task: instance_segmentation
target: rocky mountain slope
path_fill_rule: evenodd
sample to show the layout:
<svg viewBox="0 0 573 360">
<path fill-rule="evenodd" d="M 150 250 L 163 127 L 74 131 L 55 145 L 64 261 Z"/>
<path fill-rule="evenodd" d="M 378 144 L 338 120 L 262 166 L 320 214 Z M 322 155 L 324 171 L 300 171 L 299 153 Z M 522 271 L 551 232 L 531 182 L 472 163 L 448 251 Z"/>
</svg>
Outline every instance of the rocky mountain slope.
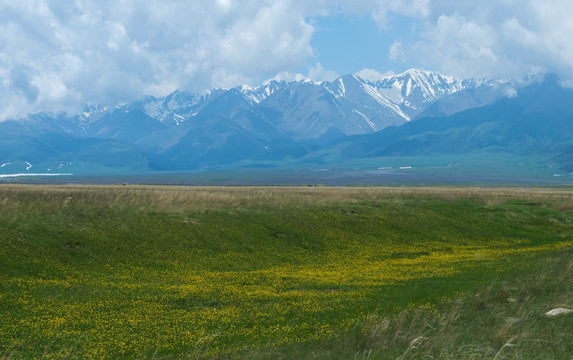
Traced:
<svg viewBox="0 0 573 360">
<path fill-rule="evenodd" d="M 426 71 L 413 69 L 401 74 L 370 81 L 355 75 L 343 76 L 331 82 L 316 83 L 309 80 L 290 82 L 271 80 L 256 88 L 242 86 L 230 89 L 217 89 L 201 94 L 193 94 L 177 91 L 165 97 L 147 97 L 135 102 L 109 109 L 101 106 L 87 107 L 82 114 L 72 115 L 34 114 L 25 119 L 0 122 L 0 162 L 26 161 L 31 162 L 82 163 L 139 170 L 166 170 L 199 169 L 241 160 L 297 158 L 354 135 L 378 134 L 382 130 L 416 122 L 419 117 L 450 115 L 471 108 L 487 105 L 502 97 L 515 87 L 515 83 L 507 82 L 460 79 Z"/>
</svg>

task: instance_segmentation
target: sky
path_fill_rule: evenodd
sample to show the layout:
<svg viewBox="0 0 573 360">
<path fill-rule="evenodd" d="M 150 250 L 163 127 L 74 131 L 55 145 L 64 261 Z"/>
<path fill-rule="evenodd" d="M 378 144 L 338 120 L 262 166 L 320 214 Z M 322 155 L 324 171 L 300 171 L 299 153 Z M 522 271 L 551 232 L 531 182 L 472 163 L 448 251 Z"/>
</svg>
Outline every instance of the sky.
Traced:
<svg viewBox="0 0 573 360">
<path fill-rule="evenodd" d="M 315 81 L 330 81 L 341 75 L 356 74 L 372 80 L 414 67 L 464 77 L 508 78 L 543 73 L 556 73 L 565 84 L 573 85 L 573 23 L 570 19 L 573 9 L 572 0 L 485 0 L 463 1 L 428 0 L 58 0 L 0 0 L 0 120 L 21 117 L 38 112 L 80 112 L 83 105 L 113 106 L 135 100 L 144 95 L 164 96 L 177 89 L 197 93 L 217 87 L 256 86 L 269 79 L 291 80 L 309 78 Z"/>
</svg>

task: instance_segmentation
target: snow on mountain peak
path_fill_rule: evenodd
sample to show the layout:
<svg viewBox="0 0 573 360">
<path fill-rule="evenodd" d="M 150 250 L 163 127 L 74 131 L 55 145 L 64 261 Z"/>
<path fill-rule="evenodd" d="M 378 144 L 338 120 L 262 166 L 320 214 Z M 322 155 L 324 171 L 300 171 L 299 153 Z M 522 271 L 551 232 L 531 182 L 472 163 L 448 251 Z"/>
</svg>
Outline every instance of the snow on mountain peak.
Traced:
<svg viewBox="0 0 573 360">
<path fill-rule="evenodd" d="M 254 88 L 248 85 L 244 84 L 242 85 L 238 88 L 240 90 L 238 91 L 245 92 L 252 91 L 253 89 Z"/>
<path fill-rule="evenodd" d="M 403 73 L 387 77 L 375 83 L 375 87 L 384 95 L 396 103 L 403 104 L 409 104 L 410 110 L 414 110 L 413 113 L 425 106 L 422 105 L 432 103 L 438 100 L 442 97 L 453 93 L 462 90 L 464 87 L 461 79 L 449 76 L 444 76 L 440 74 L 429 71 L 417 69 L 410 69 Z"/>
<path fill-rule="evenodd" d="M 287 86 L 287 82 L 280 80 L 276 80 L 272 79 L 265 82 L 260 86 L 256 87 L 251 87 L 243 86 L 237 89 L 245 96 L 252 101 L 257 104 L 264 100 L 271 95 L 277 91 Z"/>
<path fill-rule="evenodd" d="M 325 111 L 331 103 L 336 109 L 330 110 L 338 113 L 333 117 L 342 124 L 349 118 L 354 122 L 358 121 L 357 125 L 347 124 L 339 125 L 345 127 L 344 133 L 359 133 L 365 131 L 376 131 L 390 125 L 397 125 L 415 118 L 430 105 L 444 97 L 466 88 L 479 86 L 476 82 L 420 69 L 410 69 L 400 74 L 383 74 L 370 70 L 364 70 L 356 74 L 342 76 L 331 82 L 323 82 L 317 83 L 301 77 L 293 81 L 274 79 L 268 80 L 256 87 L 242 85 L 228 90 L 216 89 L 209 93 L 197 95 L 176 91 L 165 97 L 158 98 L 149 96 L 130 106 L 142 109 L 145 114 L 166 124 L 178 125 L 199 114 L 202 108 L 222 95 L 232 92 L 248 102 L 249 106 L 255 107 L 264 102 L 268 106 L 286 106 L 289 112 L 297 111 L 296 118 L 306 119 L 308 111 Z M 236 101 L 237 97 L 229 97 L 227 101 Z M 318 110 L 311 110 L 310 106 L 316 106 Z M 302 122 L 298 126 L 311 126 Z M 325 91 L 329 94 L 325 97 L 321 93 Z"/>
<path fill-rule="evenodd" d="M 342 77 L 338 79 L 338 83 L 340 88 L 340 92 L 338 93 L 342 96 L 345 96 L 346 94 L 346 88 L 345 88 L 343 79 Z"/>
</svg>

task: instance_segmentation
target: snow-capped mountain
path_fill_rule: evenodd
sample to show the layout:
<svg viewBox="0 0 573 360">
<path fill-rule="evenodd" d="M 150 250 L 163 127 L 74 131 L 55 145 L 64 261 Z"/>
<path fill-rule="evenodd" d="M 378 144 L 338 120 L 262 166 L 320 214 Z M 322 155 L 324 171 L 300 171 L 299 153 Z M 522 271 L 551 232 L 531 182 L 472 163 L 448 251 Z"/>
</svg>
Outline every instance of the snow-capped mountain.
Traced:
<svg viewBox="0 0 573 360">
<path fill-rule="evenodd" d="M 393 109 L 408 121 L 414 118 L 427 107 L 440 99 L 457 92 L 467 89 L 474 88 L 476 83 L 470 80 L 464 80 L 450 76 L 444 76 L 440 74 L 416 69 L 412 69 L 401 74 L 388 77 L 374 83 L 365 83 L 365 90 L 375 98 Z"/>
<path fill-rule="evenodd" d="M 497 155 L 510 154 L 514 156 L 533 156 L 536 161 L 546 161 L 548 167 L 555 167 L 573 174 L 573 89 L 561 86 L 556 76 L 546 76 L 543 81 L 530 83 L 516 90 L 513 95 L 500 98 L 487 105 L 473 108 L 447 116 L 425 117 L 405 124 L 399 128 L 387 129 L 373 134 L 344 138 L 317 153 L 314 161 L 319 162 L 320 157 L 335 154 L 350 158 L 367 158 L 413 156 L 431 156 L 446 154 L 463 159 L 464 154 L 477 153 L 482 152 L 482 156 L 493 161 Z M 456 100 L 464 98 L 456 95 Z M 498 88 L 493 83 L 492 88 Z"/>
<path fill-rule="evenodd" d="M 107 144 L 111 155 L 124 153 L 141 163 L 161 163 L 158 168 L 196 168 L 248 158 L 265 157 L 297 156 L 345 136 L 378 132 L 390 126 L 397 126 L 416 120 L 417 116 L 447 115 L 472 107 L 484 105 L 502 96 L 512 84 L 507 83 L 467 80 L 415 69 L 369 82 L 357 75 L 345 75 L 331 82 L 319 83 L 307 80 L 289 82 L 270 80 L 257 87 L 241 86 L 229 89 L 216 89 L 200 94 L 191 94 L 178 90 L 164 97 L 147 96 L 137 101 L 113 108 L 98 106 L 86 107 L 82 113 L 74 116 L 35 114 L 26 119 L 1 123 L 0 127 L 5 136 L 27 142 L 32 138 L 48 139 L 44 134 L 50 134 L 55 142 L 42 147 L 44 153 L 74 151 L 73 158 L 105 158 Z M 70 161 L 65 157 L 53 155 L 60 161 Z M 15 158 L 0 159 L 5 162 L 19 160 Z M 67 148 L 62 139 L 71 139 Z M 453 96 L 464 101 L 450 101 Z M 40 151 L 36 142 L 33 149 Z"/>
<path fill-rule="evenodd" d="M 356 75 L 343 76 L 332 82 L 317 83 L 307 80 L 289 82 L 270 80 L 257 87 L 241 86 L 231 89 L 216 89 L 204 94 L 198 95 L 177 91 L 165 97 L 159 98 L 149 96 L 137 102 L 123 106 L 123 111 L 139 111 L 169 127 L 180 125 L 202 114 L 204 108 L 212 108 L 208 104 L 214 103 L 232 114 L 231 108 L 236 105 L 255 113 L 264 114 L 264 121 L 275 127 L 278 132 L 296 140 L 316 139 L 329 134 L 353 135 L 377 132 L 389 126 L 397 126 L 414 119 L 431 105 L 456 93 L 464 92 L 472 101 L 466 101 L 469 107 L 482 105 L 503 95 L 500 86 L 492 87 L 493 82 L 466 80 L 427 71 L 412 69 L 401 74 L 387 77 L 374 82 L 365 80 Z M 477 89 L 481 89 L 481 97 L 477 100 L 471 93 Z M 449 114 L 465 109 L 457 104 L 454 111 L 442 110 Z M 225 99 L 226 103 L 222 104 L 220 99 Z"/>
<path fill-rule="evenodd" d="M 213 96 L 217 96 L 222 90 L 215 90 L 196 95 L 177 90 L 167 96 L 163 97 L 146 96 L 145 98 L 132 104 L 127 105 L 127 109 L 138 109 L 143 111 L 146 115 L 163 123 L 168 126 L 179 125 L 195 115 L 200 111 L 204 104 L 208 103 L 209 99 Z"/>
<path fill-rule="evenodd" d="M 258 104 L 260 103 L 277 92 L 283 90 L 290 85 L 285 81 L 269 80 L 262 85 L 258 87 L 253 88 L 246 85 L 241 86 L 234 89 L 239 91 L 254 102 L 254 103 Z"/>
</svg>

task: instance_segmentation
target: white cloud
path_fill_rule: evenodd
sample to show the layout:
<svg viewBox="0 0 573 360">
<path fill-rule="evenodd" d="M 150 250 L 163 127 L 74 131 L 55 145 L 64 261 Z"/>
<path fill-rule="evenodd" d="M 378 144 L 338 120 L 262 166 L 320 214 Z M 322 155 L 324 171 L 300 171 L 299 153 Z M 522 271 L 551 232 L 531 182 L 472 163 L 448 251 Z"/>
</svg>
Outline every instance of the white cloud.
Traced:
<svg viewBox="0 0 573 360">
<path fill-rule="evenodd" d="M 335 72 L 325 69 L 324 69 L 320 63 L 317 63 L 309 69 L 308 79 L 309 78 L 317 82 L 330 81 L 328 82 L 335 80 L 340 75 Z"/>
<path fill-rule="evenodd" d="M 415 44 L 411 47 L 409 52 L 412 57 L 421 56 L 432 65 L 437 66 L 443 71 L 464 75 L 476 74 L 489 76 L 492 63 L 503 66 L 507 66 L 500 57 L 501 53 L 496 30 L 487 24 L 477 23 L 459 14 L 450 15 L 440 15 L 436 22 L 426 33 L 428 41 Z M 406 51 L 401 46 L 400 51 Z"/>
<path fill-rule="evenodd" d="M 389 56 L 388 54 L 389 59 L 402 62 L 406 60 L 406 56 L 402 47 L 403 46 L 401 41 L 396 41 L 390 46 L 389 51 Z"/>
<path fill-rule="evenodd" d="M 388 27 L 389 16 L 401 15 L 424 18 L 430 14 L 430 0 L 394 0 L 392 1 L 379 1 L 377 7 L 372 12 L 372 16 L 379 26 L 384 27 Z"/>
<path fill-rule="evenodd" d="M 513 98 L 517 97 L 518 93 L 516 89 L 512 88 L 507 88 L 505 91 L 505 96 L 509 98 Z"/>
<path fill-rule="evenodd" d="M 430 13 L 431 0 L 329 0 L 315 0 L 306 2 L 305 9 L 307 14 L 311 14 L 325 16 L 335 13 L 354 14 L 369 14 L 377 23 L 382 28 L 387 28 L 392 19 L 397 16 L 407 16 L 417 18 L 426 18 Z"/>
<path fill-rule="evenodd" d="M 442 0 L 432 0 L 429 14 L 425 19 L 420 41 L 403 44 L 403 49 L 409 58 L 416 58 L 427 67 L 459 75 L 505 77 L 519 76 L 539 72 L 555 72 L 565 80 L 573 78 L 573 43 L 569 40 L 573 31 L 573 24 L 570 20 L 570 16 L 573 12 L 573 2 L 566 0 L 543 1 L 529 0 L 482 0 L 478 5 L 468 2 L 454 2 Z"/>
<path fill-rule="evenodd" d="M 301 68 L 314 53 L 310 44 L 314 28 L 305 21 L 304 9 L 294 1 L 248 0 L 220 0 L 211 2 L 176 0 L 167 1 L 151 0 L 143 2 L 135 0 L 114 1 L 110 0 L 0 0 L 0 106 L 3 118 L 39 111 L 76 111 L 82 103 L 103 103 L 109 105 L 131 100 L 145 94 L 163 95 L 178 88 L 194 91 L 215 87 L 231 87 L 243 82 L 252 82 L 285 71 L 293 72 Z"/>
<path fill-rule="evenodd" d="M 414 36 L 397 39 L 389 49 L 389 58 L 399 61 L 419 62 L 419 66 L 457 75 L 504 77 L 551 70 L 570 82 L 573 78 L 573 24 L 570 20 L 573 4 L 570 0 L 537 1 L 533 0 L 483 0 L 478 3 L 440 0 L 219 0 L 212 1 L 192 0 L 0 0 L 0 119 L 41 111 L 76 111 L 83 103 L 102 103 L 109 106 L 134 99 L 144 94 L 163 95 L 178 88 L 194 91 L 215 87 L 231 87 L 243 83 L 256 84 L 271 77 L 299 78 L 298 72 L 315 57 L 311 44 L 313 34 L 312 17 L 339 14 L 369 14 L 384 31 L 406 16 L 415 24 Z M 316 80 L 331 79 L 337 75 L 322 67 L 317 59 L 307 75 Z"/>
<path fill-rule="evenodd" d="M 308 79 L 307 77 L 302 74 L 298 73 L 285 72 L 281 72 L 277 74 L 272 78 L 268 80 L 267 81 L 267 82 L 271 80 L 282 81 L 290 82 L 293 81 L 300 81 Z"/>
<path fill-rule="evenodd" d="M 40 111 L 76 111 L 84 103 L 102 103 L 109 106 L 132 100 L 144 94 L 163 95 L 176 89 L 198 91 L 214 87 L 231 87 L 241 83 L 256 83 L 280 73 L 296 73 L 315 56 L 311 44 L 314 29 L 308 20 L 313 16 L 328 16 L 336 12 L 369 14 L 383 25 L 390 13 L 425 14 L 428 0 L 376 1 L 315 0 L 302 2 L 295 0 L 148 0 L 143 2 L 135 0 L 0 0 L 0 98 L 1 118 Z M 337 75 L 317 64 L 307 74 L 315 80 L 331 79 Z"/>
<path fill-rule="evenodd" d="M 379 71 L 373 69 L 365 68 L 354 74 L 365 80 L 373 82 L 376 82 L 388 77 L 395 75 L 396 74 L 392 71 L 388 71 L 384 73 L 380 73 Z"/>
</svg>

